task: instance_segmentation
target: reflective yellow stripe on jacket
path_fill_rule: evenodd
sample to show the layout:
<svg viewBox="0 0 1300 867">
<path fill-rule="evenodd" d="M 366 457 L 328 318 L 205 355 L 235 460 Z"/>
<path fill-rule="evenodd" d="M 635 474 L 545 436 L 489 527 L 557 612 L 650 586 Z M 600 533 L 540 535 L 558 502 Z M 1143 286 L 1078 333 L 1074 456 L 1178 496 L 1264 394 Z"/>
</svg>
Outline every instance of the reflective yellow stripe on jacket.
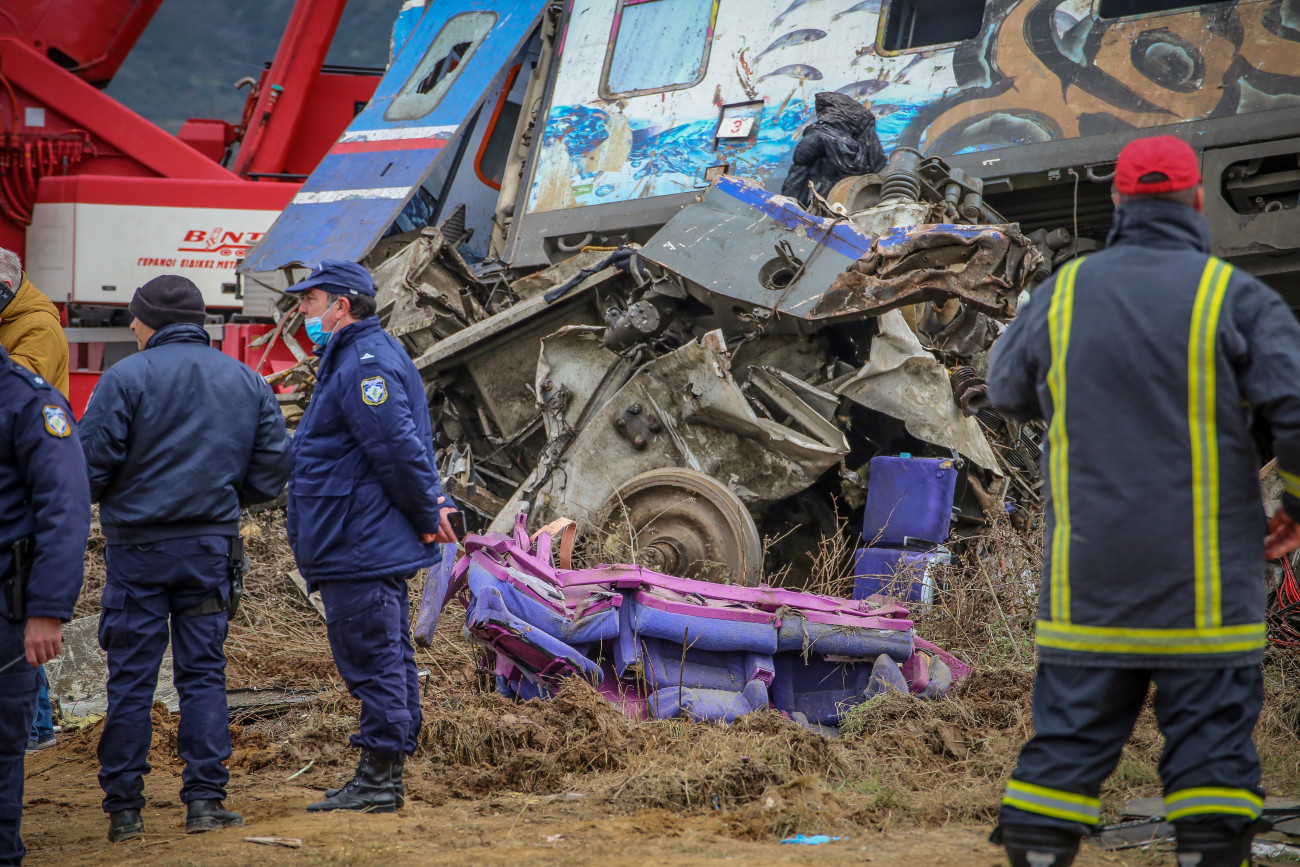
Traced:
<svg viewBox="0 0 1300 867">
<path fill-rule="evenodd" d="M 1066 364 L 1072 321 L 1076 275 L 1084 259 L 1076 259 L 1066 265 L 1059 276 L 1049 309 L 1048 320 L 1051 360 L 1047 377 L 1053 404 L 1053 416 L 1048 428 L 1049 450 L 1049 479 L 1055 520 L 1051 551 L 1051 576 L 1050 597 L 1052 621 L 1068 623 L 1070 619 L 1069 580 L 1070 513 L 1069 509 L 1068 478 L 1069 441 L 1066 423 Z"/>
<path fill-rule="evenodd" d="M 1286 492 L 1292 496 L 1300 498 L 1300 476 L 1284 471 L 1279 468 L 1278 474 Z"/>
<path fill-rule="evenodd" d="M 1050 619 L 1038 621 L 1037 640 L 1041 647 L 1083 652 L 1170 655 L 1250 652 L 1264 647 L 1266 628 L 1263 623 L 1223 626 L 1222 619 L 1218 508 L 1220 495 L 1217 414 L 1217 337 L 1219 318 L 1233 268 L 1220 260 L 1210 257 L 1203 272 L 1192 311 L 1188 349 L 1188 418 L 1192 463 L 1192 478 L 1195 621 L 1187 628 L 1140 628 L 1077 625 L 1070 620 L 1070 570 L 1069 437 L 1066 422 L 1067 393 L 1066 366 L 1072 321 L 1076 278 L 1082 259 L 1071 262 L 1061 271 L 1048 313 L 1051 360 L 1047 378 L 1053 401 L 1053 416 L 1049 426 L 1049 473 L 1055 521 L 1051 544 Z M 1300 479 L 1294 478 L 1289 480 L 1300 490 Z"/>
<path fill-rule="evenodd" d="M 1221 584 L 1218 516 L 1219 486 L 1218 435 L 1216 412 L 1216 339 L 1220 312 L 1232 268 L 1212 256 L 1204 269 L 1193 310 L 1189 339 L 1188 360 L 1188 407 L 1192 457 L 1193 511 L 1196 627 L 1210 630 L 1221 625 Z"/>
</svg>

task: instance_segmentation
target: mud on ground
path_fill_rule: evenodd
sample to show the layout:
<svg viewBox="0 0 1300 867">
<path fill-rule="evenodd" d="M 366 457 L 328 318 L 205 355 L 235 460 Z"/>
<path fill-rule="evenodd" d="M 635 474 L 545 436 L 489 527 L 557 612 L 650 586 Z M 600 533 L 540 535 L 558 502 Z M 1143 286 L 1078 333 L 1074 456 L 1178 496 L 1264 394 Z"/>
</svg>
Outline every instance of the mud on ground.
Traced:
<svg viewBox="0 0 1300 867">
<path fill-rule="evenodd" d="M 978 670 L 945 701 L 930 703 L 895 694 L 852 711 L 839 741 L 813 734 L 774 713 L 753 714 L 731 726 L 678 721 L 630 722 L 579 681 L 550 702 L 513 702 L 482 690 L 473 648 L 459 636 L 463 613 L 453 605 L 443 617 L 434 647 L 417 652 L 417 665 L 428 669 L 421 748 L 407 765 L 408 806 L 398 816 L 307 816 L 303 807 L 349 777 L 357 755 L 345 740 L 357 723 L 358 706 L 343 690 L 329 657 L 323 623 L 286 576 L 294 566 L 283 540 L 282 515 L 272 512 L 250 518 L 246 532 L 254 570 L 227 645 L 230 686 L 317 688 L 324 692 L 312 702 L 234 726 L 229 805 L 247 816 L 248 827 L 185 838 L 176 749 L 177 716 L 156 706 L 143 840 L 112 846 L 106 840 L 94 752 L 101 725 L 91 722 L 28 760 L 24 833 L 31 864 L 233 865 L 238 864 L 688 864 L 731 860 L 762 863 L 999 864 L 999 850 L 985 842 L 1006 777 L 1029 730 L 1032 677 L 1032 599 L 1023 574 L 1037 553 L 1005 527 L 976 543 L 966 566 L 953 572 L 944 603 L 918 618 L 918 631 L 977 665 Z M 1269 659 L 1269 696 L 1257 735 L 1270 792 L 1294 794 L 1300 781 L 1299 698 L 1285 686 L 1300 670 L 1288 657 Z M 1160 794 L 1155 768 L 1161 745 L 1149 708 L 1102 798 L 1109 816 L 1128 798 Z M 1086 850 L 1080 865 L 1164 863 L 1171 857 Z M 781 846 L 778 840 L 793 833 L 838 835 L 849 839 L 815 847 Z M 244 836 L 301 838 L 301 850 L 252 844 Z M 98 588 L 89 585 L 79 610 L 93 612 Z"/>
</svg>

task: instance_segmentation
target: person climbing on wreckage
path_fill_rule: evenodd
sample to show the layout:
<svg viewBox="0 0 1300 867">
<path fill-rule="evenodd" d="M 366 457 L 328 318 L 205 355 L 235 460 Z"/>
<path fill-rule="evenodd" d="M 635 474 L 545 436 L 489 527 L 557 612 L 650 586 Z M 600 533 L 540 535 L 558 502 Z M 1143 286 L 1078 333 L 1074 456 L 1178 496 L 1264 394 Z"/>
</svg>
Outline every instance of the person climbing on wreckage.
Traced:
<svg viewBox="0 0 1300 867">
<path fill-rule="evenodd" d="M 1067 264 L 1034 295 L 993 349 L 987 390 L 992 403 L 1014 419 L 1046 418 L 1050 427 L 1042 461 L 1048 486 L 1044 565 L 1037 630 L 1039 660 L 1033 698 L 1034 737 L 1025 745 L 1009 781 L 992 841 L 1004 844 L 1013 866 L 1064 867 L 1074 860 L 1080 837 L 1099 825 L 1099 786 L 1115 767 L 1153 681 L 1154 711 L 1166 743 L 1159 765 L 1167 818 L 1176 829 L 1178 862 L 1185 867 L 1238 867 L 1249 862 L 1252 835 L 1262 826 L 1261 768 L 1251 736 L 1264 699 L 1261 663 L 1266 638 L 1263 560 L 1285 556 L 1300 543 L 1300 325 L 1279 295 L 1260 281 L 1212 256 L 1196 154 L 1176 137 L 1134 140 L 1119 155 L 1114 182 L 1115 222 L 1105 251 Z M 1286 495 L 1270 524 L 1264 519 L 1252 422 L 1268 423 Z"/>
<path fill-rule="evenodd" d="M 299 308 L 320 357 L 312 398 L 294 436 L 294 470 L 289 484 L 287 532 L 300 571 L 311 590 L 320 589 L 332 655 L 350 693 L 361 701 L 360 731 L 349 740 L 362 751 L 353 780 L 307 807 L 308 812 L 338 811 L 391 812 L 404 805 L 403 768 L 406 756 L 414 751 L 422 719 L 409 624 L 408 582 L 419 569 L 438 564 L 441 544 L 457 541 L 448 516 L 456 511 L 440 489 L 426 395 L 420 374 L 401 345 L 384 331 L 376 314 L 376 284 L 364 267 L 348 261 L 325 260 L 309 277 L 288 289 L 303 296 Z"/>
<path fill-rule="evenodd" d="M 825 196 L 836 182 L 847 177 L 880 172 L 886 166 L 886 156 L 875 130 L 876 119 L 870 110 L 848 95 L 831 91 L 817 93 L 814 98 L 817 120 L 805 129 L 791 156 L 792 163 L 781 189 L 782 194 L 796 199 L 804 207 L 811 203 L 810 181 L 819 195 Z"/>
</svg>

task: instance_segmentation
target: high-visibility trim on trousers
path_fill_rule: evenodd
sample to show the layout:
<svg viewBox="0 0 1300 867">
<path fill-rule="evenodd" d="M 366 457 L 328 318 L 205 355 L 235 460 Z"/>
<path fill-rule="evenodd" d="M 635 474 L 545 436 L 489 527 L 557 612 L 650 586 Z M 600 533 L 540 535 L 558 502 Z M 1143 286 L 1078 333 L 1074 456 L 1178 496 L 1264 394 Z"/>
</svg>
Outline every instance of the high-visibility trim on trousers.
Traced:
<svg viewBox="0 0 1300 867">
<path fill-rule="evenodd" d="M 1097 798 L 1072 792 L 1063 791 L 1010 779 L 1001 804 L 1028 812 L 1059 819 L 1097 825 L 1100 819 L 1100 804 Z"/>
<path fill-rule="evenodd" d="M 1259 818 L 1263 811 L 1263 800 L 1257 793 L 1244 789 L 1209 787 L 1196 787 L 1173 792 L 1165 795 L 1166 818 L 1170 821 L 1201 815 L 1237 815 L 1255 819 Z"/>
</svg>

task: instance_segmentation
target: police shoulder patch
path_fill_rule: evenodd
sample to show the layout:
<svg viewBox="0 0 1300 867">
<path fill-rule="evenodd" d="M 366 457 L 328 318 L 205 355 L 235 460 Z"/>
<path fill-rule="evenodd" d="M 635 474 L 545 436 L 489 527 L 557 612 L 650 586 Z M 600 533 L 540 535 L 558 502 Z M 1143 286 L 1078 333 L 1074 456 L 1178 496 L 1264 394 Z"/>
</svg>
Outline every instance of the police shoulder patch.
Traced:
<svg viewBox="0 0 1300 867">
<path fill-rule="evenodd" d="M 386 401 L 388 394 L 385 380 L 381 375 L 363 379 L 361 383 L 363 402 L 368 405 L 376 406 L 382 404 Z"/>
<path fill-rule="evenodd" d="M 21 379 L 38 392 L 52 387 L 42 377 L 20 364 L 10 359 L 8 367 L 10 371 L 18 375 Z M 0 366 L 0 370 L 4 369 Z"/>
<path fill-rule="evenodd" d="M 71 432 L 71 425 L 63 408 L 56 405 L 45 405 L 42 409 L 45 429 L 50 434 L 56 437 L 67 437 Z"/>
</svg>

